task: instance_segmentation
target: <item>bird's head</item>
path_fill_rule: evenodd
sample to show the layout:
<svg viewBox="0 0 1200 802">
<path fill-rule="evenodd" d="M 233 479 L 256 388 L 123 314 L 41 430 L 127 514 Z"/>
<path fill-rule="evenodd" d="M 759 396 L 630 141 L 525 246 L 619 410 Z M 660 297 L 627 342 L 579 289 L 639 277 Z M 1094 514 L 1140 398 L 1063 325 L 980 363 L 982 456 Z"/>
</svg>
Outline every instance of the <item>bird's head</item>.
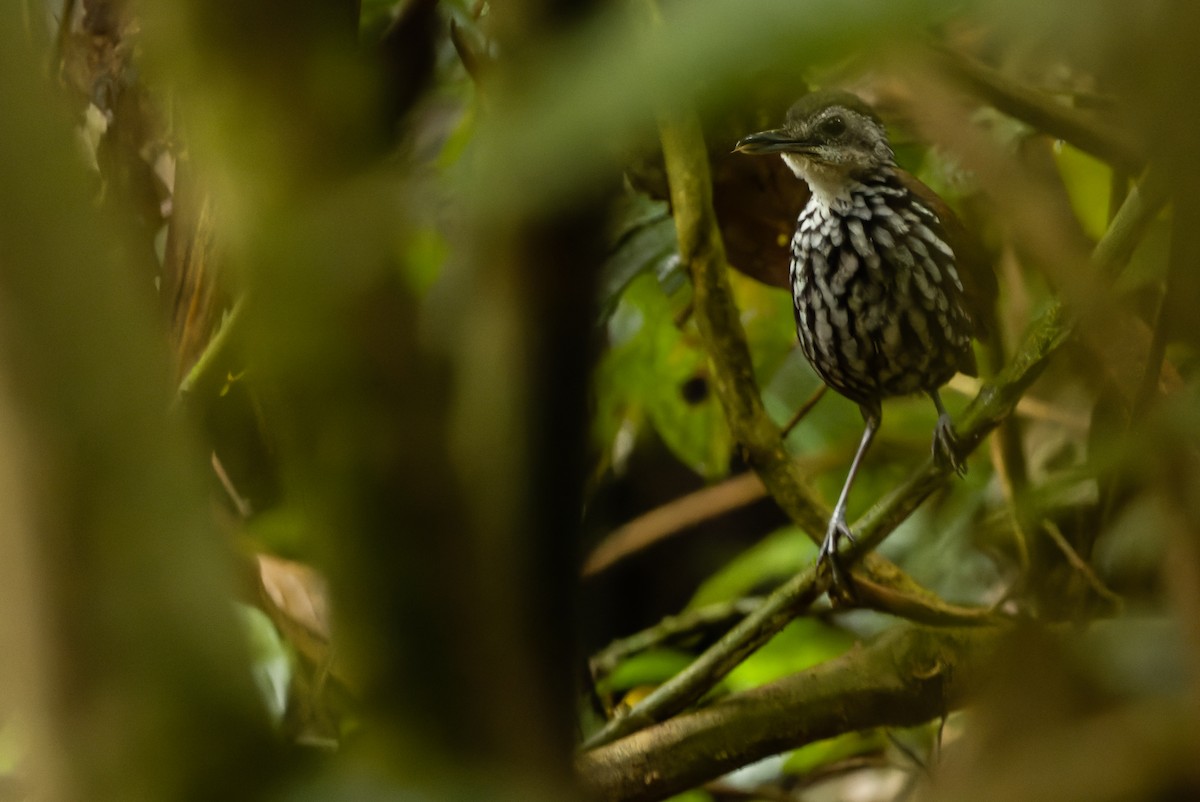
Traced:
<svg viewBox="0 0 1200 802">
<path fill-rule="evenodd" d="M 824 90 L 807 95 L 791 106 L 783 127 L 749 135 L 741 139 L 735 146 L 736 151 L 749 154 L 780 154 L 795 174 L 815 185 L 829 186 L 843 182 L 848 178 L 896 165 L 883 123 L 867 104 L 853 94 L 838 90 Z"/>
</svg>

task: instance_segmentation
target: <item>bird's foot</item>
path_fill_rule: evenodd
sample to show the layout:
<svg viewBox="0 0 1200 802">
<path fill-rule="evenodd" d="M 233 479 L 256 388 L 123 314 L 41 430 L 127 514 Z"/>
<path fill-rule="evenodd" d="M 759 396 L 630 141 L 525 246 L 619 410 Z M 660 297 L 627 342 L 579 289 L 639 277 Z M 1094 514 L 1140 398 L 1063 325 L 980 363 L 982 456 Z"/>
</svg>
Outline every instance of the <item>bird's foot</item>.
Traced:
<svg viewBox="0 0 1200 802">
<path fill-rule="evenodd" d="M 935 463 L 942 467 L 949 467 L 960 476 L 966 475 L 967 469 L 967 464 L 960 456 L 958 451 L 959 439 L 948 414 L 942 413 L 938 418 L 932 443 L 932 455 Z"/>
<path fill-rule="evenodd" d="M 854 589 L 848 573 L 842 563 L 838 548 L 842 538 L 848 539 L 852 544 L 856 541 L 845 520 L 844 512 L 835 515 L 831 520 L 819 551 L 817 563 L 818 571 L 823 564 L 828 566 L 830 574 L 829 594 L 831 602 L 850 601 L 854 598 Z"/>
</svg>

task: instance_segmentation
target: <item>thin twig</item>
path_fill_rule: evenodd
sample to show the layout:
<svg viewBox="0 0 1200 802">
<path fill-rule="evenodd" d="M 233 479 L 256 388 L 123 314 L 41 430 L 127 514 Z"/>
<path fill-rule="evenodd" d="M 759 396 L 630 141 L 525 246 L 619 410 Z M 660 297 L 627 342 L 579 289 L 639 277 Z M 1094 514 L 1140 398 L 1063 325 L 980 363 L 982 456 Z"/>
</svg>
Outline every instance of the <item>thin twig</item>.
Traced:
<svg viewBox="0 0 1200 802">
<path fill-rule="evenodd" d="M 752 472 L 747 472 L 673 500 L 642 515 L 617 528 L 596 546 L 586 560 L 581 572 L 585 578 L 602 572 L 630 556 L 670 536 L 702 522 L 752 503 L 767 496 L 766 491 L 759 477 Z"/>
<path fill-rule="evenodd" d="M 992 446 L 994 470 L 999 483 L 1006 510 L 1012 529 L 1017 550 L 1018 564 L 1022 572 L 1028 570 L 1030 563 L 1029 539 L 1022 515 L 1018 509 L 1017 493 L 1010 468 L 1013 463 L 1004 452 L 1009 445 L 1000 438 L 993 438 Z M 1009 418 L 1005 423 L 1011 423 L 1013 419 Z"/>
<path fill-rule="evenodd" d="M 1057 524 L 1048 519 L 1042 522 L 1043 529 L 1062 553 L 1072 567 L 1081 574 L 1096 594 L 1120 609 L 1124 603 L 1122 598 L 1106 586 L 1095 573 L 1091 567 L 1077 552 L 1068 541 Z"/>
<path fill-rule="evenodd" d="M 633 555 L 689 528 L 753 503 L 768 496 L 758 475 L 753 472 L 746 472 L 672 500 L 637 517 L 614 530 L 593 549 L 587 558 L 581 571 L 583 577 L 595 576 Z M 803 476 L 813 475 L 833 464 L 835 456 L 842 462 L 840 456 L 829 453 L 796 460 Z"/>
<path fill-rule="evenodd" d="M 239 298 L 180 385 L 178 392 L 180 396 L 185 396 L 198 390 L 204 383 L 213 381 L 223 357 L 227 356 L 235 334 L 240 328 L 245 315 L 246 297 Z"/>
<path fill-rule="evenodd" d="M 788 422 L 787 422 L 780 432 L 785 439 L 797 425 L 806 417 L 822 398 L 828 390 L 828 386 L 822 382 L 813 393 L 801 406 Z"/>
<path fill-rule="evenodd" d="M 911 595 L 861 577 L 855 580 L 855 597 L 856 607 L 873 610 L 930 626 L 990 626 L 1002 623 L 1011 619 L 996 612 L 994 608 L 971 607 L 956 605 L 943 601 L 933 607 L 925 598 Z"/>
<path fill-rule="evenodd" d="M 733 624 L 755 611 L 762 603 L 762 599 L 757 597 L 748 597 L 710 605 L 665 618 L 656 624 L 635 634 L 615 641 L 588 660 L 593 678 L 597 680 L 610 673 L 622 661 L 637 653 L 679 642 L 694 636 L 727 629 Z"/>
<path fill-rule="evenodd" d="M 887 729 L 884 733 L 889 743 L 910 761 L 914 767 L 918 769 L 923 773 L 929 775 L 931 767 L 927 761 L 921 758 L 912 747 L 902 741 L 891 729 Z"/>
<path fill-rule="evenodd" d="M 246 519 L 250 518 L 253 513 L 253 508 L 250 502 L 239 492 L 226 471 L 223 464 L 215 450 L 211 454 L 211 466 L 218 479 L 241 518 Z"/>
<path fill-rule="evenodd" d="M 481 81 L 483 69 L 482 60 L 471 44 L 467 42 L 461 27 L 451 18 L 449 31 L 451 42 L 463 65 L 468 75 L 476 85 Z"/>
</svg>

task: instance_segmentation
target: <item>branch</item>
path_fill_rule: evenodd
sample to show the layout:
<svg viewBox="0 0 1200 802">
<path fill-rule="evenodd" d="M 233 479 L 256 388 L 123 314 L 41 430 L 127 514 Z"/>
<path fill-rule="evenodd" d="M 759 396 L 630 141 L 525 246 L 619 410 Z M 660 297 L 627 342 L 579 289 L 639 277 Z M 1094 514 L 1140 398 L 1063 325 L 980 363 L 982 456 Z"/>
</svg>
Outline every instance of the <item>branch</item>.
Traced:
<svg viewBox="0 0 1200 802">
<path fill-rule="evenodd" d="M 864 648 L 856 648 L 842 656 L 776 682 L 735 695 L 579 757 L 576 767 L 582 784 L 594 799 L 642 802 L 662 799 L 759 759 L 845 732 L 878 727 L 915 725 L 941 716 L 961 705 L 967 690 L 975 686 L 1004 630 L 1000 629 L 933 629 L 911 626 L 891 631 Z"/>
</svg>

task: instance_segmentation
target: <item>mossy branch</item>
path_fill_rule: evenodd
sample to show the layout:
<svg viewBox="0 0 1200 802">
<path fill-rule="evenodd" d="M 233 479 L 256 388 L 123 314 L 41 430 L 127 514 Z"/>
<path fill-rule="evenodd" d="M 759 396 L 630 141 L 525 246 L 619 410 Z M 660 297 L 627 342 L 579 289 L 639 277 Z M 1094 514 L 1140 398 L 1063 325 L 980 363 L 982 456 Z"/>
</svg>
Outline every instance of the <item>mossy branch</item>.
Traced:
<svg viewBox="0 0 1200 802">
<path fill-rule="evenodd" d="M 576 765 L 582 784 L 594 799 L 639 802 L 662 799 L 764 757 L 842 733 L 875 727 L 912 726 L 941 716 L 961 705 L 965 693 L 975 685 L 1004 629 L 933 629 L 908 625 L 891 631 L 864 648 L 856 648 L 840 657 L 778 681 L 724 699 L 704 709 L 688 713 L 581 756 Z"/>
</svg>

